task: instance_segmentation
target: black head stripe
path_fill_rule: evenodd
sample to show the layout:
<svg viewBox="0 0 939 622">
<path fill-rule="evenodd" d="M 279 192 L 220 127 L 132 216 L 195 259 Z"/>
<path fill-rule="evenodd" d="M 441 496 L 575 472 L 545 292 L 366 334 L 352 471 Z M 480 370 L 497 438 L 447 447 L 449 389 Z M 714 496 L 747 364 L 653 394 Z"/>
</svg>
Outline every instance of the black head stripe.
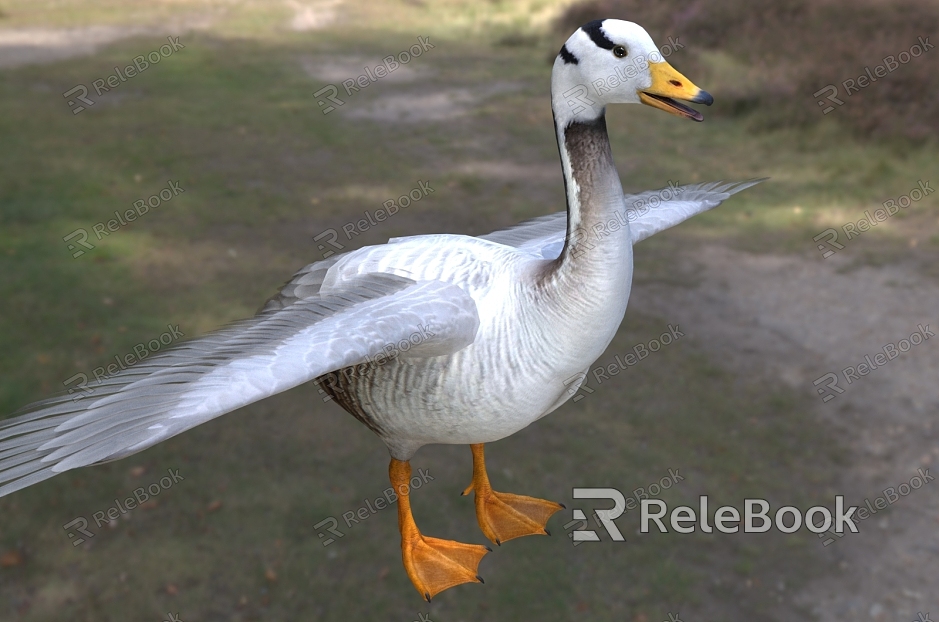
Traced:
<svg viewBox="0 0 939 622">
<path fill-rule="evenodd" d="M 567 64 L 578 64 L 579 62 L 578 58 L 571 53 L 568 49 L 565 43 L 562 47 L 559 53 L 559 55 L 563 61 Z"/>
<path fill-rule="evenodd" d="M 581 28 L 591 39 L 596 46 L 609 50 L 611 50 L 615 45 L 605 34 L 601 28 L 603 20 L 594 20 L 582 26 Z"/>
</svg>

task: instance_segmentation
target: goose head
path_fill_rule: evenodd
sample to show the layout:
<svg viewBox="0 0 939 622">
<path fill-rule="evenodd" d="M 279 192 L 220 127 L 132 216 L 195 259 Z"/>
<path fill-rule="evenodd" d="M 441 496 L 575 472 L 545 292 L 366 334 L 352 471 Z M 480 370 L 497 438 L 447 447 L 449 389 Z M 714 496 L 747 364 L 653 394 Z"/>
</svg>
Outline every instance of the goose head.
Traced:
<svg viewBox="0 0 939 622">
<path fill-rule="evenodd" d="M 581 27 L 566 41 L 555 61 L 552 76 L 552 104 L 557 120 L 564 126 L 573 121 L 592 121 L 603 115 L 606 104 L 640 103 L 695 121 L 703 121 L 703 115 L 681 102 L 711 105 L 714 97 L 695 85 L 666 61 L 645 29 L 632 22 L 614 19 L 594 20 Z"/>
</svg>

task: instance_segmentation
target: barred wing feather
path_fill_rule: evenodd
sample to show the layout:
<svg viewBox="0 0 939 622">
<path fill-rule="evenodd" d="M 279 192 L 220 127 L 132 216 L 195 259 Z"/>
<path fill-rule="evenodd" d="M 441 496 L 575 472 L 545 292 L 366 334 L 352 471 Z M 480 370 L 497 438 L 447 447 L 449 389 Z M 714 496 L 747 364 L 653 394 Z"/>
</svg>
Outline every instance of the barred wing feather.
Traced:
<svg viewBox="0 0 939 622">
<path fill-rule="evenodd" d="M 637 194 L 623 196 L 630 222 L 631 237 L 634 244 L 680 223 L 697 214 L 715 207 L 734 194 L 766 180 L 757 179 L 741 182 L 714 182 L 649 191 Z M 565 242 L 567 221 L 566 212 L 557 213 L 532 219 L 507 229 L 494 232 L 480 237 L 487 240 L 514 247 L 546 259 L 554 259 L 559 256 Z M 654 197 L 658 197 L 658 201 L 650 202 Z"/>
<path fill-rule="evenodd" d="M 430 355 L 455 352 L 472 343 L 480 322 L 474 300 L 459 287 L 438 281 L 419 281 L 388 275 L 366 275 L 335 294 L 292 300 L 288 307 L 267 309 L 258 315 L 145 360 L 93 386 L 91 394 L 55 397 L 27 406 L 15 418 L 0 422 L 0 497 L 70 469 L 125 457 L 233 410 L 291 388 L 329 372 L 373 359 L 389 344 L 406 339 L 422 327 L 427 339 L 409 353 L 415 356 L 420 348 Z"/>
</svg>

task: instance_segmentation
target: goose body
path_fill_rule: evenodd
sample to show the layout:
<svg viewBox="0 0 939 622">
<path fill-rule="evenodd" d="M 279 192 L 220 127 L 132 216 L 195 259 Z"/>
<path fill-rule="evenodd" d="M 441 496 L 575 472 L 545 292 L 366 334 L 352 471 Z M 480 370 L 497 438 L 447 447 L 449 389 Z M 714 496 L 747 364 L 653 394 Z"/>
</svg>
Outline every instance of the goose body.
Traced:
<svg viewBox="0 0 939 622">
<path fill-rule="evenodd" d="M 590 290 L 591 281 L 584 282 L 580 298 L 559 298 L 554 289 L 556 261 L 490 241 L 463 236 L 421 236 L 384 246 L 362 249 L 341 260 L 331 271 L 339 288 L 344 280 L 375 270 L 423 281 L 442 281 L 459 287 L 474 300 L 479 323 L 472 343 L 455 353 L 432 357 L 409 356 L 407 351 L 361 374 L 352 368 L 321 378 L 321 385 L 335 400 L 374 430 L 388 445 L 394 458 L 408 460 L 421 445 L 436 443 L 469 444 L 492 442 L 513 434 L 563 403 L 570 391 L 564 382 L 585 368 L 603 353 L 623 318 L 630 287 L 632 264 L 629 244 L 622 245 L 622 256 L 596 275 L 597 285 L 604 284 L 609 291 Z"/>
<path fill-rule="evenodd" d="M 700 122 L 702 115 L 675 100 L 711 104 L 712 98 L 663 61 L 649 35 L 636 24 L 615 19 L 588 23 L 570 37 L 556 59 L 552 74 L 552 106 L 567 198 L 567 210 L 481 237 L 442 234 L 399 238 L 307 265 L 254 317 L 149 358 L 84 390 L 34 403 L 0 425 L 0 497 L 70 469 L 128 456 L 220 415 L 314 379 L 328 395 L 376 433 L 388 445 L 392 458 L 390 474 L 400 493 L 399 514 L 404 562 L 412 581 L 425 598 L 458 583 L 478 580 L 475 570 L 484 548 L 423 537 L 413 522 L 407 498 L 408 461 L 423 444 L 469 444 L 473 447 L 476 508 L 482 531 L 495 543 L 544 531 L 546 520 L 562 506 L 550 502 L 492 491 L 485 470 L 481 445 L 509 436 L 559 407 L 578 387 L 576 380 L 606 349 L 622 321 L 630 294 L 634 243 L 716 205 L 757 181 L 723 185 L 711 183 L 624 196 L 612 157 L 604 117 L 607 104 L 642 103 Z"/>
</svg>

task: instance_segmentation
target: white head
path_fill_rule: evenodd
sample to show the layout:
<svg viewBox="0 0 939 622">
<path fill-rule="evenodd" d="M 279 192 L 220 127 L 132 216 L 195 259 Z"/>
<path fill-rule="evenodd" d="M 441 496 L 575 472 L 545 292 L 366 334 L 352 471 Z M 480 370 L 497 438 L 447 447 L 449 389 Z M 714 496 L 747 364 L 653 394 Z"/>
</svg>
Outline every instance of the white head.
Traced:
<svg viewBox="0 0 939 622">
<path fill-rule="evenodd" d="M 552 104 L 557 121 L 562 128 L 572 121 L 591 121 L 602 115 L 606 105 L 618 103 L 642 103 L 700 122 L 703 118 L 697 111 L 674 100 L 710 105 L 714 98 L 696 86 L 666 62 L 648 33 L 636 23 L 612 19 L 592 21 L 578 29 L 563 46 L 555 62 L 552 77 Z"/>
</svg>

